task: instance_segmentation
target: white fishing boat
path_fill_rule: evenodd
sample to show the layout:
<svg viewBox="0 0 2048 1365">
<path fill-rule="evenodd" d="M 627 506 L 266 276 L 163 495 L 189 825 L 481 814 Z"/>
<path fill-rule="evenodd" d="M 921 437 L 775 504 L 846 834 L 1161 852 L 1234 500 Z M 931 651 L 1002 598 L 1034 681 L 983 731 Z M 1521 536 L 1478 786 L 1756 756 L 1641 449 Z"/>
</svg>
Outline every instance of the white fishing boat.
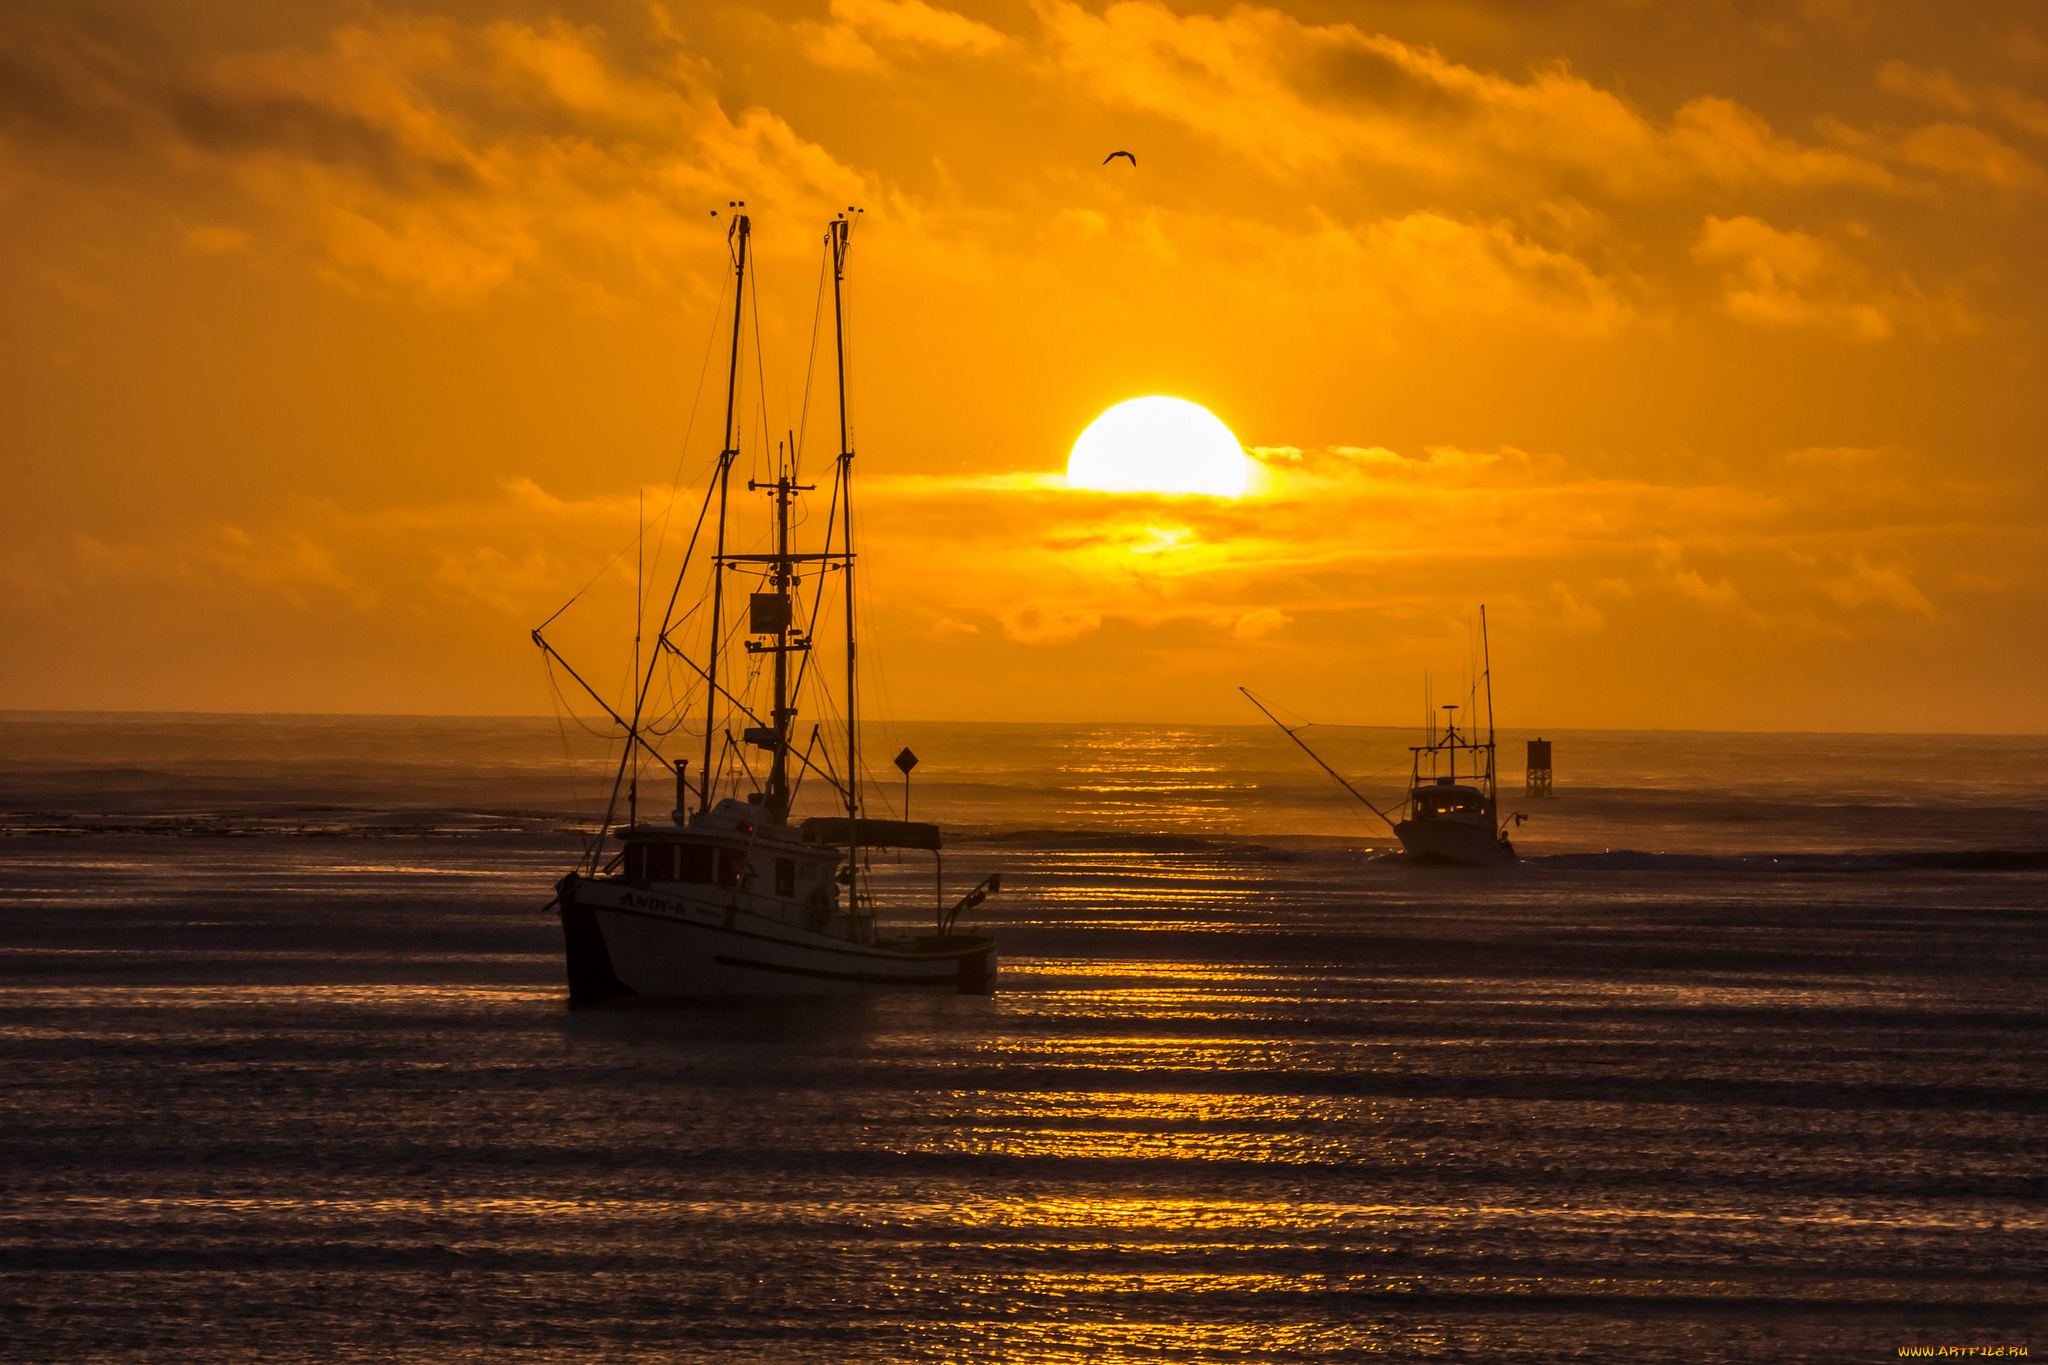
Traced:
<svg viewBox="0 0 2048 1365">
<path fill-rule="evenodd" d="M 792 548 L 792 511 L 815 486 L 800 483 L 796 441 L 777 448 L 773 479 L 745 482 L 772 502 L 770 549 L 740 554 L 728 549 L 728 514 L 737 448 L 742 313 L 745 307 L 750 221 L 743 211 L 731 217 L 728 235 L 735 285 L 724 441 L 698 524 L 713 528 L 706 589 L 694 607 L 679 613 L 689 551 L 644 672 L 637 661 L 631 714 L 613 708 L 535 631 L 532 638 L 608 713 L 625 740 L 605 820 L 583 861 L 557 884 L 571 1006 L 725 995 L 844 994 L 901 988 L 984 994 L 994 987 L 999 962 L 992 937 L 956 930 L 958 916 L 1001 888 L 997 874 L 948 904 L 940 832 L 936 825 L 867 816 L 859 774 L 852 481 L 854 466 L 847 415 L 843 284 L 852 221 L 842 214 L 829 225 L 840 437 L 822 543 L 810 552 Z M 801 696 L 823 684 L 812 633 L 833 574 L 844 614 L 843 769 L 824 750 L 820 725 L 802 750 L 793 741 Z M 931 932 L 887 931 L 905 908 L 880 905 L 871 886 L 870 854 L 883 848 L 927 851 L 935 860 Z M 638 774 L 648 769 L 673 775 L 676 803 L 667 823 L 638 820 Z M 768 663 L 767 696 L 753 698 L 722 664 L 729 634 L 744 631 L 746 654 Z M 682 733 L 690 696 L 703 723 L 702 767 L 693 786 L 686 759 L 665 757 L 660 744 Z M 792 821 L 792 806 L 805 779 L 828 788 L 835 814 Z M 757 579 L 742 622 L 727 618 L 726 582 L 739 575 Z M 688 621 L 699 634 L 702 660 L 672 638 Z M 655 687 L 664 667 L 686 669 L 678 693 Z M 749 753 L 766 756 L 766 773 L 756 779 Z M 653 699 L 677 695 L 687 698 L 662 710 Z M 622 797 L 628 818 L 613 825 Z"/>
<path fill-rule="evenodd" d="M 1513 862 L 1517 856 L 1498 807 L 1495 736 L 1484 606 L 1479 611 L 1487 726 L 1484 741 L 1457 725 L 1458 704 L 1445 705 L 1441 731 L 1432 712 L 1421 745 L 1411 746 L 1411 766 L 1407 794 L 1399 818 L 1370 801 L 1301 739 L 1297 727 L 1288 727 L 1245 688 L 1239 690 L 1358 801 L 1387 824 L 1409 856 L 1421 862 L 1478 866 Z M 1461 780 L 1459 771 L 1460 755 L 1466 756 L 1466 771 Z"/>
</svg>

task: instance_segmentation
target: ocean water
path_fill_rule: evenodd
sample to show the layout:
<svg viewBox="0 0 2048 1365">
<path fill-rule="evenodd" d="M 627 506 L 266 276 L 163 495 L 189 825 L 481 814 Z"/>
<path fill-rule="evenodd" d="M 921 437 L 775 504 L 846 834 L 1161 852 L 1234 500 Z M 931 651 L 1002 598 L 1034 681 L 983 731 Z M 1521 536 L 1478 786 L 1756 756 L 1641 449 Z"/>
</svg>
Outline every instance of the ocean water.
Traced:
<svg viewBox="0 0 2048 1365">
<path fill-rule="evenodd" d="M 998 993 L 568 1013 L 548 895 L 606 801 L 605 738 L 548 721 L 0 715 L 0 1076 L 0 1335 L 7 1357 L 38 1361 L 1588 1361 L 1880 1360 L 1917 1346 L 2048 1347 L 2047 1065 L 2048 739 L 1555 733 L 1558 797 L 1515 801 L 1525 862 L 1495 871 L 1411 867 L 1277 732 L 1249 727 L 878 726 L 869 754 L 917 750 L 909 813 L 950 827 L 949 882 L 1003 870 L 1006 888 L 981 911 L 1005 956 Z M 1406 733 L 1333 729 L 1304 734 L 1375 797 L 1397 791 Z M 914 910 L 927 864 L 882 865 Z"/>
</svg>

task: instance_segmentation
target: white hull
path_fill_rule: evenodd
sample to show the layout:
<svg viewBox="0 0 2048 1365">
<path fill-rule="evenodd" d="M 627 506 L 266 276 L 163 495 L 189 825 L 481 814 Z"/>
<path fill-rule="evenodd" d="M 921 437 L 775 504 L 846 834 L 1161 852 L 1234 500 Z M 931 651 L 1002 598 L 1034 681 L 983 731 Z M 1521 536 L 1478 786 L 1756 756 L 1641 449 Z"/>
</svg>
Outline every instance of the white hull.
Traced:
<svg viewBox="0 0 2048 1365">
<path fill-rule="evenodd" d="M 776 904 L 730 887 L 650 888 L 613 878 L 568 878 L 562 884 L 560 898 L 572 1007 L 588 1006 L 623 997 L 665 999 L 731 995 L 849 995 L 875 991 L 917 989 L 959 993 L 987 993 L 993 987 L 997 964 L 993 941 L 965 935 L 865 942 L 830 932 L 846 928 L 843 917 L 819 932 L 781 918 Z"/>
</svg>

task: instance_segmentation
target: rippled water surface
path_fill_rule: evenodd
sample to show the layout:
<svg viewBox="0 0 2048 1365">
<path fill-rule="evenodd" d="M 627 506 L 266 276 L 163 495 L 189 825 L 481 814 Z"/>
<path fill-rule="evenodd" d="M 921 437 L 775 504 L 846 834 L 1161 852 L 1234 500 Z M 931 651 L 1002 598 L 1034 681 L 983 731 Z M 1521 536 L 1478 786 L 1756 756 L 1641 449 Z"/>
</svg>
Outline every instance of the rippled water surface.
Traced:
<svg viewBox="0 0 2048 1365">
<path fill-rule="evenodd" d="M 763 1361 L 1880 1360 L 1914 1345 L 2048 1345 L 2043 966 L 2048 869 L 2028 787 L 1999 795 L 1996 838 L 1913 839 L 1911 803 L 1867 802 L 1860 851 L 1831 849 L 1816 823 L 1783 846 L 1563 850 L 1499 872 L 1404 867 L 1337 839 L 1231 838 L 1168 820 L 1147 834 L 1079 820 L 1068 834 L 987 830 L 949 855 L 949 879 L 1007 874 L 986 913 L 1005 953 L 999 993 L 568 1013 L 545 888 L 576 850 L 570 823 L 461 805 L 404 816 L 404 802 L 332 812 L 176 807 L 156 789 L 149 815 L 75 822 L 54 799 L 23 808 L 0 843 L 0 1077 L 0 1334 L 10 1358 L 58 1361 L 388 1360 Z M 929 874 L 910 860 L 883 868 L 909 895 Z"/>
</svg>

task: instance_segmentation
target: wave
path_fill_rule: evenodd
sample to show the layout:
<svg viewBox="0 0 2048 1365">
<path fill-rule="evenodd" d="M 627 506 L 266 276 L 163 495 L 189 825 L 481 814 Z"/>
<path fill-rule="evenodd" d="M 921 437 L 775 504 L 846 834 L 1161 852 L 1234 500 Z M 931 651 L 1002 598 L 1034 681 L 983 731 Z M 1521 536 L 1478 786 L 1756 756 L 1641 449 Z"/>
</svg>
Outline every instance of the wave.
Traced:
<svg viewBox="0 0 2048 1365">
<path fill-rule="evenodd" d="M 2004 872 L 2048 870 L 2048 849 L 1982 849 L 1978 850 L 1907 850 L 1876 853 L 1795 853 L 1727 855 L 1699 855 L 1617 850 L 1603 852 L 1525 855 L 1523 861 L 1532 866 L 1569 869 L 1633 871 L 1743 871 L 1772 873 L 1795 872 L 1874 872 L 1919 870 Z"/>
<path fill-rule="evenodd" d="M 1911 849 L 1876 852 L 1763 852 L 1732 854 L 1671 853 L 1621 849 L 1593 852 L 1523 853 L 1520 864 L 1525 868 L 1593 871 L 1750 872 L 1754 873 L 1932 871 L 2022 872 L 2048 870 L 2048 848 L 1997 848 L 1989 849 Z M 1389 868 L 1435 868 L 1393 846 L 1328 836 L 1272 836 L 1269 842 L 1254 838 L 1204 837 L 1128 831 L 1037 829 L 1006 831 L 948 830 L 948 843 L 989 848 L 1009 847 L 1039 853 L 1081 852 L 1180 853 L 1218 859 L 1312 864 L 1378 865 Z"/>
</svg>

